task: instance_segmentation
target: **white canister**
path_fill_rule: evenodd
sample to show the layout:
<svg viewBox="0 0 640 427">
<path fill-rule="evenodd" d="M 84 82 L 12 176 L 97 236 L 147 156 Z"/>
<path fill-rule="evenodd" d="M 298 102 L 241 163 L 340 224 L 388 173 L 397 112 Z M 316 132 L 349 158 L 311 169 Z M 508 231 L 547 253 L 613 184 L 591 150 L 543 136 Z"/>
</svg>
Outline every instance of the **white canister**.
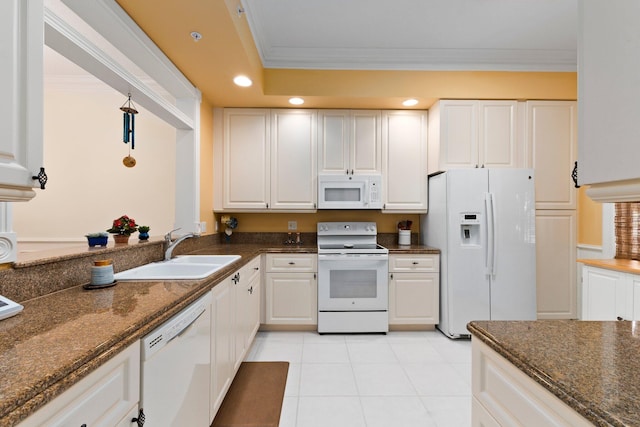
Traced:
<svg viewBox="0 0 640 427">
<path fill-rule="evenodd" d="M 411 230 L 399 230 L 398 240 L 398 244 L 401 245 L 410 245 L 411 243 Z"/>
<path fill-rule="evenodd" d="M 110 284 L 114 282 L 114 273 L 113 266 L 110 260 L 104 260 L 102 261 L 95 261 L 93 266 L 91 270 L 91 285 L 105 285 Z"/>
</svg>

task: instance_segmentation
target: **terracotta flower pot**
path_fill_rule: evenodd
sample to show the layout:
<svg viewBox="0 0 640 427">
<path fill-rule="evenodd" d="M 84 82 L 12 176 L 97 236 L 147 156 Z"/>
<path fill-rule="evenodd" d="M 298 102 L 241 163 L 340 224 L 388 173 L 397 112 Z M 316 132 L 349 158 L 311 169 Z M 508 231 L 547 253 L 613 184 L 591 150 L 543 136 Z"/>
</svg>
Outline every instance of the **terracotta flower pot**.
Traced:
<svg viewBox="0 0 640 427">
<path fill-rule="evenodd" d="M 130 237 L 131 236 L 127 235 L 115 234 L 113 237 L 116 244 L 128 244 L 128 241 Z"/>
</svg>

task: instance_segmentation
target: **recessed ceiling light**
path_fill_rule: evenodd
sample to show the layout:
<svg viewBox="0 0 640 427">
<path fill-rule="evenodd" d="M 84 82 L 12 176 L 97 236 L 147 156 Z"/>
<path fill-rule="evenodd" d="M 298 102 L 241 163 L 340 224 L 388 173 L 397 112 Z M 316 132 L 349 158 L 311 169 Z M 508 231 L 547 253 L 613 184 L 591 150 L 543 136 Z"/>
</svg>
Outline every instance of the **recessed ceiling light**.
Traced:
<svg viewBox="0 0 640 427">
<path fill-rule="evenodd" d="M 301 98 L 297 97 L 294 97 L 289 99 L 289 103 L 293 105 L 302 105 L 304 102 L 305 101 Z"/>
<path fill-rule="evenodd" d="M 197 32 L 198 31 L 194 31 L 190 33 L 191 36 L 196 42 L 203 38 L 202 37 L 201 33 Z"/>
<path fill-rule="evenodd" d="M 242 75 L 238 75 L 240 76 L 236 76 L 233 80 L 236 85 L 243 87 L 248 87 L 252 85 L 252 80 L 246 76 Z"/>
<path fill-rule="evenodd" d="M 407 107 L 409 107 L 417 105 L 419 101 L 416 99 L 408 99 L 404 101 L 403 102 L 402 104 Z"/>
</svg>

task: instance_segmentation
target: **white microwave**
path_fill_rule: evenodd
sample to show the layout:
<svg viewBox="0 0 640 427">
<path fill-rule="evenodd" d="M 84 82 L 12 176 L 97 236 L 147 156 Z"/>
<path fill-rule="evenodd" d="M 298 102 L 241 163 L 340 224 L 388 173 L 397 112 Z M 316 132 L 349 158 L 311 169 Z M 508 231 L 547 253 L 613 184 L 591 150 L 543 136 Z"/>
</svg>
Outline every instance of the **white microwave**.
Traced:
<svg viewBox="0 0 640 427">
<path fill-rule="evenodd" d="M 336 175 L 322 174 L 318 176 L 318 209 L 382 209 L 382 182 L 381 175 Z"/>
</svg>

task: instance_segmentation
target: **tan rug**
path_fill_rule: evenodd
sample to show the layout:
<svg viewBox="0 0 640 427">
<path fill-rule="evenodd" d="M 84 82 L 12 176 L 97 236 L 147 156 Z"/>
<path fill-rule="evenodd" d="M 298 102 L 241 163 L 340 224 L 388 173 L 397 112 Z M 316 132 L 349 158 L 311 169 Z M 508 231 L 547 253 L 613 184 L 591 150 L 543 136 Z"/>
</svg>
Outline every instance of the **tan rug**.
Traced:
<svg viewBox="0 0 640 427">
<path fill-rule="evenodd" d="M 240 367 L 224 400 L 215 418 L 211 427 L 278 427 L 287 377 L 289 362 L 243 362 Z"/>
</svg>

